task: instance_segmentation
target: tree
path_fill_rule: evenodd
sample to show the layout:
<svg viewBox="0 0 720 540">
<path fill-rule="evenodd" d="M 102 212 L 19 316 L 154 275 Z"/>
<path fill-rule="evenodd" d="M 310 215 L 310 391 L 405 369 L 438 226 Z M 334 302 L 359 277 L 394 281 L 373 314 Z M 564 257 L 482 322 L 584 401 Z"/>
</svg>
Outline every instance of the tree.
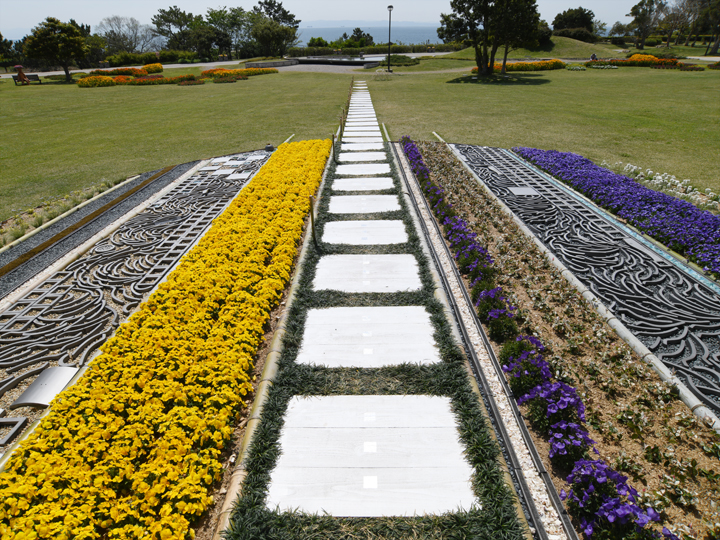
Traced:
<svg viewBox="0 0 720 540">
<path fill-rule="evenodd" d="M 151 21 L 155 26 L 154 32 L 158 35 L 167 38 L 167 45 L 169 49 L 186 50 L 192 50 L 192 30 L 193 26 L 205 24 L 201 15 L 195 16 L 191 13 L 187 13 L 181 10 L 177 6 L 173 6 L 166 10 L 162 9 L 158 10 L 158 14 L 152 17 Z"/>
<path fill-rule="evenodd" d="M 684 10 L 676 3 L 667 7 L 665 11 L 664 16 L 660 22 L 658 28 L 659 31 L 666 35 L 666 47 L 670 47 L 672 35 L 677 31 L 679 32 L 688 25 Z"/>
<path fill-rule="evenodd" d="M 160 39 L 150 25 L 143 25 L 136 19 L 132 17 L 125 17 L 114 15 L 105 18 L 100 22 L 96 28 L 98 32 L 105 40 L 108 54 L 112 55 L 119 52 L 140 53 L 147 52 L 161 47 Z"/>
<path fill-rule="evenodd" d="M 69 69 L 71 61 L 76 58 L 82 58 L 86 55 L 85 41 L 79 29 L 72 24 L 64 23 L 53 17 L 48 17 L 45 21 L 33 29 L 31 35 L 27 39 L 24 46 L 24 54 L 28 57 L 42 59 L 50 64 L 62 66 L 68 82 L 73 81 Z"/>
<path fill-rule="evenodd" d="M 495 58 L 498 48 L 509 40 L 520 39 L 523 35 L 521 31 L 505 21 L 512 18 L 512 10 L 508 7 L 514 4 L 514 0 L 451 0 L 451 6 L 456 17 L 461 20 L 468 32 L 468 37 L 475 51 L 475 56 L 478 68 L 478 75 L 482 77 L 489 77 L 493 75 Z M 534 0 L 518 0 L 535 6 Z M 523 9 L 522 13 L 528 14 L 532 13 L 532 9 Z M 537 26 L 536 13 L 532 18 Z"/>
<path fill-rule="evenodd" d="M 468 31 L 464 21 L 454 14 L 441 14 L 440 26 L 437 30 L 438 37 L 445 43 L 460 42 L 464 42 L 468 40 Z"/>
<path fill-rule="evenodd" d="M 292 14 L 282 6 L 282 3 L 275 0 L 260 0 L 257 5 L 253 9 L 256 13 L 265 15 L 268 18 L 282 25 L 291 27 L 297 29 L 301 21 L 296 19 L 294 15 Z"/>
<path fill-rule="evenodd" d="M 632 17 L 636 35 L 638 37 L 637 48 L 641 50 L 644 49 L 644 44 L 646 39 L 658 26 L 664 14 L 667 4 L 662 0 L 642 0 L 631 9 L 629 16 Z"/>
<path fill-rule="evenodd" d="M 13 40 L 9 40 L 4 38 L 0 32 L 0 66 L 5 68 L 5 72 L 8 73 L 8 67 L 16 64 L 17 56 L 16 52 L 14 48 L 14 44 Z"/>
<path fill-rule="evenodd" d="M 628 26 L 618 21 L 611 26 L 610 35 L 613 36 L 624 36 L 629 33 Z"/>
<path fill-rule="evenodd" d="M 580 8 L 570 9 L 565 11 L 557 15 L 553 22 L 553 30 L 584 28 L 593 33 L 593 25 L 594 13 L 590 10 L 579 7 Z"/>
<path fill-rule="evenodd" d="M 288 48 L 296 45 L 298 41 L 296 28 L 289 26 L 283 25 L 276 21 L 266 17 L 264 17 L 253 24 L 250 34 L 253 40 L 255 40 L 261 52 L 265 56 L 281 56 L 285 54 Z"/>
<path fill-rule="evenodd" d="M 701 16 L 709 0 L 684 0 L 678 4 L 684 10 L 688 25 L 689 28 L 686 40 L 684 44 L 687 47 L 693 35 L 697 35 L 698 26 L 701 21 Z M 694 42 L 692 46 L 696 45 Z"/>
<path fill-rule="evenodd" d="M 321 37 L 313 37 L 308 40 L 307 45 L 309 47 L 328 47 L 330 46 L 328 42 Z"/>
<path fill-rule="evenodd" d="M 531 48 L 538 45 L 539 26 L 540 20 L 535 0 L 507 0 L 504 7 L 505 11 L 498 22 L 497 29 L 498 36 L 504 47 L 504 53 L 501 71 L 501 75 L 505 75 L 508 53 L 512 50 L 522 47 Z"/>
<path fill-rule="evenodd" d="M 706 47 L 706 55 L 717 55 L 720 48 L 720 0 L 711 0 L 700 16 L 702 16 L 706 24 L 711 28 L 711 32 L 716 36 L 715 40 L 712 45 L 712 48 L 708 43 L 709 52 Z"/>
<path fill-rule="evenodd" d="M 598 19 L 593 19 L 592 26 L 592 33 L 598 36 L 605 35 L 607 31 L 607 23 L 604 22 Z"/>
<path fill-rule="evenodd" d="M 246 48 L 250 40 L 251 18 L 250 14 L 240 7 L 224 8 L 213 9 L 209 8 L 207 11 L 206 18 L 207 23 L 219 31 L 227 34 L 231 42 L 231 46 L 238 58 L 240 57 L 242 49 Z"/>
</svg>

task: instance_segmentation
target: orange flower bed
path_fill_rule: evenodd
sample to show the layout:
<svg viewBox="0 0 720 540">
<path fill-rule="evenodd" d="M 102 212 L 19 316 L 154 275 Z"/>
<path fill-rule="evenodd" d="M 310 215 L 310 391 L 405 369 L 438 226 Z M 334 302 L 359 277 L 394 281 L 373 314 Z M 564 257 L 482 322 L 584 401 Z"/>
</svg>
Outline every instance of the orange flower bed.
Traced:
<svg viewBox="0 0 720 540">
<path fill-rule="evenodd" d="M 547 61 L 525 62 L 512 62 L 506 64 L 506 72 L 521 71 L 538 71 L 562 69 L 566 67 L 565 63 L 559 60 L 551 60 Z M 502 67 L 502 63 L 496 62 L 494 65 L 494 72 L 498 73 L 501 72 Z M 472 69 L 472 73 L 478 73 L 478 68 L 476 67 Z"/>
<path fill-rule="evenodd" d="M 278 73 L 278 70 L 273 68 L 259 68 L 237 69 L 231 70 L 223 68 L 216 68 L 201 72 L 201 77 L 203 78 L 232 77 L 230 76 L 246 77 L 267 74 Z"/>
</svg>

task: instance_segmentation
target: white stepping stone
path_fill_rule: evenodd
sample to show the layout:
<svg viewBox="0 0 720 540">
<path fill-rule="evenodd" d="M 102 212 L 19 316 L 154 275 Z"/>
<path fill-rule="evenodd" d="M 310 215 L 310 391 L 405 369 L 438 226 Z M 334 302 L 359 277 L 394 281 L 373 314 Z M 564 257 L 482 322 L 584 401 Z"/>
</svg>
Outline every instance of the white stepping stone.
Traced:
<svg viewBox="0 0 720 540">
<path fill-rule="evenodd" d="M 374 162 L 385 161 L 387 160 L 387 156 L 385 152 L 346 152 L 344 153 L 340 153 L 338 160 L 344 162 Z"/>
<path fill-rule="evenodd" d="M 349 152 L 358 151 L 384 150 L 384 145 L 379 143 L 359 144 L 347 144 L 343 143 L 340 150 L 344 152 L 351 151 Z"/>
<path fill-rule="evenodd" d="M 354 136 L 350 137 L 343 137 L 342 140 L 343 143 L 382 143 L 383 141 L 382 137 L 357 137 Z"/>
<path fill-rule="evenodd" d="M 377 121 L 357 121 L 351 120 L 346 123 L 346 128 L 363 127 L 373 127 L 379 129 L 378 127 L 379 125 Z"/>
<path fill-rule="evenodd" d="M 425 365 L 440 362 L 440 357 L 433 338 L 434 331 L 429 315 L 422 307 L 412 306 L 396 307 L 347 307 L 309 310 L 301 348 L 296 360 L 299 364 L 320 365 L 332 368 L 342 367 L 375 368 L 405 363 Z"/>
<path fill-rule="evenodd" d="M 200 171 L 214 171 L 218 170 L 223 166 L 221 165 L 218 165 L 214 166 L 207 166 L 200 169 Z"/>
<path fill-rule="evenodd" d="M 229 180 L 243 180 L 247 179 L 252 175 L 252 171 L 246 171 L 244 172 L 231 174 L 231 175 L 226 178 Z"/>
<path fill-rule="evenodd" d="M 363 138 L 381 138 L 381 131 L 364 132 L 355 130 L 351 131 L 346 130 L 343 134 L 343 141 L 345 137 L 358 139 Z"/>
<path fill-rule="evenodd" d="M 396 195 L 343 195 L 339 196 L 330 196 L 329 213 L 334 214 L 361 214 L 397 211 L 401 209 Z"/>
<path fill-rule="evenodd" d="M 392 189 L 394 186 L 393 182 L 391 178 L 381 177 L 383 178 L 359 178 L 337 179 L 332 183 L 332 189 L 336 191 L 374 191 Z"/>
<path fill-rule="evenodd" d="M 336 174 L 343 176 L 354 176 L 371 175 L 388 174 L 391 172 L 390 165 L 386 163 L 378 164 L 368 163 L 370 164 L 348 164 L 338 165 L 336 169 Z"/>
<path fill-rule="evenodd" d="M 313 284 L 315 290 L 336 290 L 351 293 L 360 293 L 414 291 L 420 289 L 421 284 L 417 262 L 413 255 L 405 254 L 396 255 L 330 255 L 322 257 L 317 265 L 316 274 Z"/>
<path fill-rule="evenodd" d="M 463 450 L 449 398 L 430 396 L 327 396 L 323 397 L 293 397 L 289 404 L 279 442 L 282 453 L 271 475 L 266 507 L 283 511 L 296 509 L 309 513 L 328 514 L 339 517 L 410 516 L 445 513 L 479 506 L 471 487 L 472 469 L 463 456 Z"/>
<path fill-rule="evenodd" d="M 322 241 L 327 243 L 357 245 L 384 245 L 406 243 L 408 239 L 403 222 L 391 220 L 376 220 L 372 221 L 362 220 L 331 222 L 325 225 Z"/>
<path fill-rule="evenodd" d="M 346 125 L 344 132 L 350 135 L 354 132 L 373 132 L 380 133 L 379 126 L 352 126 Z"/>
</svg>

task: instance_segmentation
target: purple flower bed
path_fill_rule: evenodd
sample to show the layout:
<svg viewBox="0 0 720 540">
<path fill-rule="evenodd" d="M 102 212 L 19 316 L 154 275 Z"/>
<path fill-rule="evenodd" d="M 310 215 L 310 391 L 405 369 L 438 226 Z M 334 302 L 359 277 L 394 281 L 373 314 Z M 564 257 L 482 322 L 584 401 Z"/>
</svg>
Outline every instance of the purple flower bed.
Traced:
<svg viewBox="0 0 720 540">
<path fill-rule="evenodd" d="M 512 149 L 517 153 L 540 168 L 582 193 L 600 206 L 619 216 L 640 230 L 693 261 L 705 269 L 720 277 L 720 217 L 696 207 L 688 202 L 648 188 L 639 184 L 632 179 L 596 165 L 591 161 L 577 154 L 520 147 Z"/>
<path fill-rule="evenodd" d="M 626 478 L 613 470 L 601 460 L 589 461 L 585 459 L 589 450 L 597 451 L 582 424 L 585 422 L 585 407 L 575 388 L 561 382 L 552 382 L 551 366 L 542 358 L 546 347 L 534 336 L 517 336 L 517 327 L 513 319 L 515 309 L 502 294 L 502 288 L 494 286 L 494 262 L 488 251 L 477 240 L 477 236 L 446 200 L 444 190 L 432 182 L 429 172 L 415 143 L 406 136 L 401 139 L 404 151 L 430 205 L 444 229 L 459 268 L 470 279 L 473 297 L 480 317 L 488 324 L 491 338 L 504 343 L 503 353 L 507 359 L 503 366 L 519 404 L 527 402 L 530 410 L 530 421 L 548 436 L 550 447 L 549 457 L 558 465 L 573 471 L 566 479 L 571 486 L 569 494 L 561 493 L 562 499 L 567 499 L 572 513 L 579 518 L 585 534 L 589 537 L 601 530 L 604 538 L 656 538 L 660 535 L 644 528 L 651 520 L 659 522 L 660 516 L 650 507 L 643 509 L 635 504 L 637 493 L 626 482 Z M 504 324 L 512 323 L 514 332 L 498 332 L 499 323 Z M 670 540 L 675 540 L 674 535 L 664 528 L 663 535 Z"/>
</svg>

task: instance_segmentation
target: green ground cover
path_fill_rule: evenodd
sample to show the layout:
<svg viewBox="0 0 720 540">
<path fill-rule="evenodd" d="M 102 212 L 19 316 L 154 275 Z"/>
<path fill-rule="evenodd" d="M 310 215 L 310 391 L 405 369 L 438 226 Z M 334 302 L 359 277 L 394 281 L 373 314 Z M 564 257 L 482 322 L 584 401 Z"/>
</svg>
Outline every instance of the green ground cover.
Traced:
<svg viewBox="0 0 720 540">
<path fill-rule="evenodd" d="M 644 68 L 621 68 L 617 70 L 558 71 L 513 73 L 512 77 L 486 82 L 474 80 L 462 74 L 401 74 L 389 81 L 368 81 L 379 120 L 386 124 L 393 141 L 406 134 L 417 140 L 434 140 L 433 130 L 448 141 L 503 147 L 522 146 L 576 152 L 598 163 L 620 161 L 689 179 L 698 188 L 720 190 L 720 158 L 716 148 L 720 137 L 720 103 L 716 98 L 720 84 L 720 72 L 707 70 L 703 72 L 685 72 Z"/>
<path fill-rule="evenodd" d="M 0 114 L 3 120 L 0 142 L 0 223 L 17 212 L 106 180 L 114 180 L 176 164 L 209 157 L 262 148 L 269 142 L 277 146 L 295 132 L 297 139 L 329 138 L 336 128 L 341 107 L 347 96 L 349 76 L 313 73 L 282 73 L 255 77 L 232 84 L 209 84 L 187 87 L 169 86 L 82 88 L 72 85 L 36 85 L 17 87 L 5 78 L 0 85 Z M 166 76 L 201 72 L 201 67 L 166 70 Z"/>
<path fill-rule="evenodd" d="M 510 52 L 507 58 L 517 59 L 534 58 L 556 58 L 560 59 L 569 58 L 577 58 L 588 59 L 594 53 L 601 57 L 619 56 L 623 58 L 623 55 L 614 51 L 621 48 L 619 47 L 602 44 L 590 44 L 569 38 L 557 36 L 553 36 L 551 45 L 544 47 L 540 47 L 533 49 L 518 49 Z M 444 58 L 469 59 L 474 60 L 475 57 L 474 48 L 467 48 L 447 56 Z M 500 49 L 497 55 L 498 61 L 502 61 L 504 50 Z"/>
</svg>

